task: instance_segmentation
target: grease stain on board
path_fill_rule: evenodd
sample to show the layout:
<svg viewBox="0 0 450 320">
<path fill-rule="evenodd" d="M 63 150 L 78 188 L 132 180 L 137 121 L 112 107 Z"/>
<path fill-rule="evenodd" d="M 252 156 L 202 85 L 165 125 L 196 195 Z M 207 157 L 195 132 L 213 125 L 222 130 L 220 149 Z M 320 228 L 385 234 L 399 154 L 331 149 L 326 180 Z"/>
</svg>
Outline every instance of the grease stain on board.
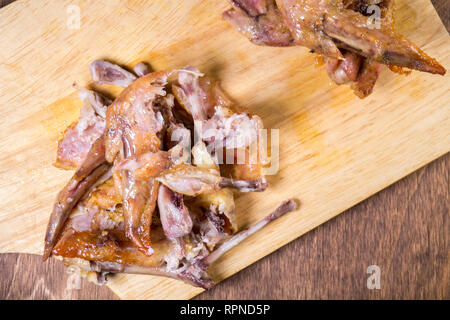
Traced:
<svg viewBox="0 0 450 320">
<path fill-rule="evenodd" d="M 53 103 L 42 108 L 42 119 L 40 119 L 40 125 L 46 135 L 57 142 L 63 135 L 67 127 L 75 121 L 77 121 L 82 105 L 82 101 L 78 97 L 77 93 L 75 92 L 68 96 L 57 100 Z"/>
<path fill-rule="evenodd" d="M 330 169 L 331 171 L 336 170 L 344 166 L 348 163 L 348 157 L 352 155 L 352 150 L 347 148 L 341 147 L 339 143 L 329 143 L 328 140 L 333 140 L 336 138 L 330 139 L 329 135 L 332 134 L 326 130 L 320 130 L 320 123 L 313 124 L 308 115 L 307 112 L 300 112 L 294 116 L 290 124 L 293 128 L 300 146 L 302 150 L 298 150 L 299 161 L 312 169 L 320 167 Z"/>
</svg>

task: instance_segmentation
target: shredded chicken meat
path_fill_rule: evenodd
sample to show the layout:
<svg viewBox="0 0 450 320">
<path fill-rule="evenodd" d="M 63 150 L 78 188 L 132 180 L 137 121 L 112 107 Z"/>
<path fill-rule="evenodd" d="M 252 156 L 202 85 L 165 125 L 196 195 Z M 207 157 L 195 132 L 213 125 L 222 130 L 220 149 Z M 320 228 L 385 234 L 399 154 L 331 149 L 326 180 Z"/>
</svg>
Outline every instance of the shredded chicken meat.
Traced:
<svg viewBox="0 0 450 320">
<path fill-rule="evenodd" d="M 59 167 L 77 169 L 73 177 L 58 195 L 48 226 L 45 240 L 44 259 L 53 256 L 61 258 L 65 264 L 85 275 L 95 275 L 96 282 L 103 284 L 108 273 L 134 273 L 158 275 L 179 279 L 196 286 L 210 289 L 215 283 L 207 268 L 224 253 L 273 220 L 288 212 L 295 210 L 298 205 L 292 200 L 286 202 L 259 223 L 245 231 L 238 232 L 233 190 L 243 192 L 264 191 L 268 186 L 263 170 L 266 161 L 263 148 L 259 146 L 259 132 L 263 127 L 261 119 L 256 116 L 234 111 L 233 105 L 217 85 L 193 67 L 150 73 L 145 64 L 141 63 L 134 68 L 135 75 L 110 62 L 96 61 L 89 66 L 95 82 L 126 87 L 113 102 L 96 93 L 77 87 L 84 102 L 79 121 L 70 127 L 59 144 L 56 163 Z M 243 151 L 245 159 L 237 164 L 223 164 L 219 154 L 230 152 L 237 155 L 237 150 Z M 265 9 L 254 2 L 258 12 Z M 193 137 L 195 145 L 189 149 Z"/>
</svg>

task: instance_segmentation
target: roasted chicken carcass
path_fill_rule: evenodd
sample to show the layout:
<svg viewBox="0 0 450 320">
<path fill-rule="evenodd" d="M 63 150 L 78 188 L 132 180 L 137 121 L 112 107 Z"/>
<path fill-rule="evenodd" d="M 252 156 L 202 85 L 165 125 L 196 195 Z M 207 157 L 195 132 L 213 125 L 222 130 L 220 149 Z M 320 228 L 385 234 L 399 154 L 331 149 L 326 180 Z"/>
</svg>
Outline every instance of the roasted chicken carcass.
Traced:
<svg viewBox="0 0 450 320">
<path fill-rule="evenodd" d="M 350 84 L 356 95 L 363 98 L 369 95 L 372 91 L 381 69 L 382 64 L 387 65 L 392 71 L 400 73 L 408 73 L 409 68 L 434 74 L 445 75 L 445 68 L 410 41 L 397 33 L 394 28 L 394 0 L 229 0 L 234 7 L 224 12 L 223 17 L 254 43 L 258 45 L 273 46 L 305 46 L 325 60 L 327 72 L 332 80 L 337 84 Z"/>
<path fill-rule="evenodd" d="M 103 83 L 126 87 L 113 102 L 95 92 L 77 87 L 84 103 L 79 121 L 68 128 L 58 146 L 56 166 L 66 169 L 76 169 L 75 173 L 65 188 L 59 193 L 49 222 L 45 239 L 44 259 L 53 256 L 63 260 L 65 264 L 100 283 L 105 283 L 105 274 L 122 272 L 160 275 L 174 278 L 208 289 L 215 283 L 207 268 L 225 252 L 278 217 L 297 208 L 296 201 L 287 200 L 260 222 L 246 230 L 238 232 L 233 192 L 264 191 L 268 186 L 263 169 L 267 162 L 259 134 L 263 126 L 259 117 L 236 111 L 233 105 L 216 84 L 192 67 L 174 70 L 150 73 L 144 64 L 136 65 L 134 74 L 112 63 L 98 60 L 90 65 L 93 81 Z M 233 159 L 239 153 L 245 156 L 236 164 L 224 163 L 224 155 L 231 153 Z"/>
</svg>

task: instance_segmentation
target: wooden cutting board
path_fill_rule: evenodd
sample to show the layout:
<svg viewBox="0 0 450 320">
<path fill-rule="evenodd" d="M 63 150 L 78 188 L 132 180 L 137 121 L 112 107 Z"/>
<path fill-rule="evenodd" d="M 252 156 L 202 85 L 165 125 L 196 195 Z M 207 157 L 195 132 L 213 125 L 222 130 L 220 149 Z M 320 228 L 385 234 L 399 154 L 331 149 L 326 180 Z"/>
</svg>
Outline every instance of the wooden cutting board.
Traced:
<svg viewBox="0 0 450 320">
<path fill-rule="evenodd" d="M 45 229 L 54 198 L 72 173 L 53 168 L 57 141 L 66 127 L 77 118 L 81 104 L 72 88 L 73 81 L 84 86 L 91 85 L 87 66 L 93 59 L 106 58 L 130 67 L 140 60 L 149 62 L 157 70 L 193 65 L 220 81 L 224 89 L 238 104 L 261 116 L 266 127 L 280 130 L 280 169 L 276 175 L 268 177 L 272 187 L 266 193 L 238 195 L 237 208 L 241 214 L 238 223 L 243 228 L 255 223 L 286 198 L 298 198 L 301 202 L 301 209 L 275 222 L 228 253 L 213 266 L 213 273 L 219 281 L 233 274 L 450 150 L 450 84 L 448 74 L 444 77 L 415 72 L 408 76 L 399 76 L 384 70 L 375 88 L 375 93 L 364 100 L 356 98 L 348 87 L 331 84 L 324 67 L 316 67 L 313 56 L 303 48 L 265 48 L 252 45 L 219 17 L 229 5 L 225 0 L 147 1 L 142 0 L 72 1 L 19 0 L 0 10 L 0 104 L 3 112 L 0 121 L 0 252 L 23 252 L 41 254 Z M 398 0 L 396 17 L 399 31 L 414 41 L 429 54 L 437 58 L 446 68 L 450 67 L 450 38 L 430 2 L 423 0 Z M 118 275 L 108 284 L 119 297 L 129 299 L 188 299 L 203 291 L 175 280 L 148 276 Z M 81 28 L 73 30 L 67 27 L 71 3 L 80 6 Z M 103 87 L 104 91 L 117 94 L 117 88 Z"/>
</svg>

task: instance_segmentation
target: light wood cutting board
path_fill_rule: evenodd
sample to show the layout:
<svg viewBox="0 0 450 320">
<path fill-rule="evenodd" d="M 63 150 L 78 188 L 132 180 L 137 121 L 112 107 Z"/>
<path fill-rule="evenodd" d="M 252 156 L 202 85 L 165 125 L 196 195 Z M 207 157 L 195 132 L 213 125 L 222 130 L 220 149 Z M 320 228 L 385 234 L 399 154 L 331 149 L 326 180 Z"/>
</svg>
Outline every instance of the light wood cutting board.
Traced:
<svg viewBox="0 0 450 320">
<path fill-rule="evenodd" d="M 77 118 L 81 104 L 72 88 L 73 81 L 84 86 L 90 85 L 88 66 L 93 59 L 106 58 L 130 67 L 142 60 L 149 62 L 155 70 L 193 65 L 220 81 L 224 89 L 238 104 L 261 116 L 267 128 L 280 129 L 280 171 L 269 179 L 271 186 L 265 193 L 239 195 L 236 208 L 240 211 L 239 226 L 245 227 L 255 223 L 287 197 L 301 200 L 301 209 L 275 222 L 228 253 L 212 269 L 218 280 L 226 278 L 450 150 L 450 84 L 448 74 L 444 77 L 415 72 L 408 76 L 399 76 L 384 70 L 375 88 L 375 93 L 364 100 L 355 97 L 348 87 L 331 84 L 324 67 L 316 67 L 313 56 L 303 48 L 265 48 L 252 45 L 223 20 L 220 15 L 229 5 L 225 0 L 145 1 L 141 0 L 69 1 L 20 0 L 0 10 L 0 103 L 2 114 L 0 121 L 0 252 L 23 252 L 41 254 L 45 229 L 56 193 L 72 174 L 53 167 L 57 141 L 66 126 Z M 398 0 L 396 13 L 398 29 L 446 67 L 450 67 L 450 38 L 430 2 L 423 0 Z M 141 299 L 188 299 L 203 291 L 178 281 L 150 276 L 122 275 L 113 278 L 108 285 L 120 298 Z M 67 27 L 69 4 L 77 4 L 81 10 L 81 28 L 73 31 Z M 117 88 L 103 87 L 105 91 L 118 94 Z"/>
</svg>

